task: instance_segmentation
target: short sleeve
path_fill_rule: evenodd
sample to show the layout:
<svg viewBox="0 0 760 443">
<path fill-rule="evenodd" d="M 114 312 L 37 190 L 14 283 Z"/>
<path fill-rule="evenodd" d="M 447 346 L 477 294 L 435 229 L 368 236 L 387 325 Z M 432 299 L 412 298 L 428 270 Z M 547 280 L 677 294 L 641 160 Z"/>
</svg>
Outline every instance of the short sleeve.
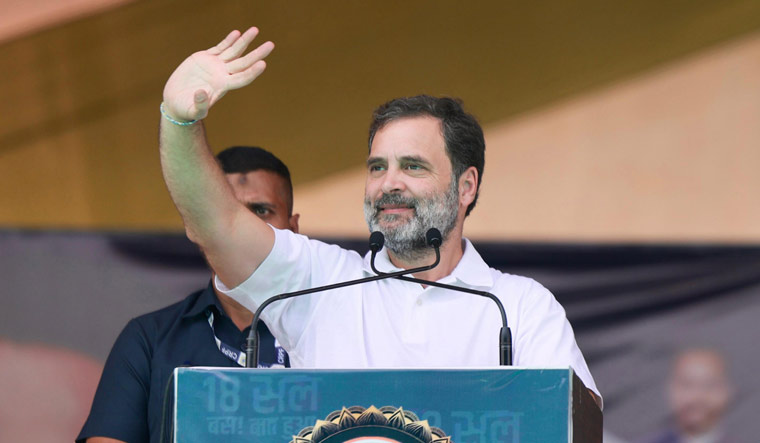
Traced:
<svg viewBox="0 0 760 443">
<path fill-rule="evenodd" d="M 98 436 L 107 437 L 134 443 L 149 442 L 149 433 L 147 415 L 150 378 L 151 347 L 144 330 L 137 321 L 132 320 L 126 326 L 117 339 L 105 364 L 95 395 L 90 413 L 76 441 L 83 442 L 88 438 Z"/>
<path fill-rule="evenodd" d="M 253 312 L 267 299 L 276 295 L 362 277 L 362 258 L 354 251 L 349 251 L 334 245 L 330 245 L 287 230 L 274 229 L 275 235 L 274 245 L 269 254 L 248 279 L 235 288 L 227 288 L 217 275 L 214 282 L 217 289 L 229 296 Z M 279 301 L 267 306 L 261 316 L 271 331 L 289 353 L 293 354 L 302 335 L 320 298 L 307 295 Z"/>
<path fill-rule="evenodd" d="M 522 297 L 519 328 L 516 335 L 515 356 L 515 365 L 530 367 L 572 367 L 574 371 L 589 389 L 601 396 L 575 339 L 574 332 L 568 320 L 564 309 L 551 292 L 535 281 L 528 279 L 529 283 L 526 294 Z"/>
</svg>

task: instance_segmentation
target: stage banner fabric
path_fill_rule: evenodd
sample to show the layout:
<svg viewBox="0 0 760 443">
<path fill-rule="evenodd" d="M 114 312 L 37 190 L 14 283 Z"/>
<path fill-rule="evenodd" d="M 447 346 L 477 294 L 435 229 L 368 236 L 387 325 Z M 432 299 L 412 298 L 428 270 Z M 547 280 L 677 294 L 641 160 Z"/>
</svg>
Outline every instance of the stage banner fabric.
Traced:
<svg viewBox="0 0 760 443">
<path fill-rule="evenodd" d="M 760 361 L 760 245 L 611 245 L 535 243 L 474 243 L 486 262 L 500 271 L 531 277 L 550 289 L 565 309 L 590 368 L 603 395 L 606 441 L 636 441 L 670 425 L 671 416 L 667 399 L 669 370 L 674 356 L 683 349 L 698 348 L 716 349 L 724 356 L 734 391 L 721 426 L 753 442 L 760 433 L 760 421 L 756 419 L 760 404 L 760 382 L 756 374 Z M 55 366 L 55 358 L 103 362 L 115 339 L 129 319 L 176 302 L 208 284 L 210 273 L 199 251 L 181 234 L 8 230 L 0 230 L 0 272 L 4 288 L 2 292 L 3 320 L 0 324 L 0 350 L 10 355 L 0 359 L 0 375 L 10 390 L 25 386 L 44 392 L 46 384 L 58 383 L 54 377 L 23 381 L 30 372 L 17 370 L 21 367 Z M 14 398 L 14 410 L 36 412 L 39 399 L 20 394 Z M 321 239 L 364 252 L 368 249 L 366 240 Z M 463 330 L 477 325 L 456 324 Z"/>
</svg>

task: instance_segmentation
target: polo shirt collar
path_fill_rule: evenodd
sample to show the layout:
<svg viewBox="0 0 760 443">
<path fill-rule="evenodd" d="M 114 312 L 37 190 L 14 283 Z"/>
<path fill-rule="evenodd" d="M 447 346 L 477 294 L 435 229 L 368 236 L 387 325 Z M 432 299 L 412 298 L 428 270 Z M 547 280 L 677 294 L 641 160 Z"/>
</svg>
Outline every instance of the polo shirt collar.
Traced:
<svg viewBox="0 0 760 443">
<path fill-rule="evenodd" d="M 469 240 L 464 238 L 465 243 L 463 256 L 460 261 L 449 276 L 442 278 L 439 282 L 446 283 L 451 283 L 458 281 L 469 287 L 491 288 L 494 285 L 489 266 L 485 262 Z M 378 270 L 385 273 L 402 270 L 391 263 L 386 247 L 377 253 L 375 265 Z M 370 275 L 374 275 L 370 265 L 370 252 L 365 256 L 364 265 L 364 271 Z"/>
<path fill-rule="evenodd" d="M 490 268 L 485 262 L 469 240 L 464 238 L 465 243 L 463 257 L 449 276 L 443 279 L 444 281 L 449 278 L 453 278 L 471 287 L 491 288 L 494 284 Z"/>
<path fill-rule="evenodd" d="M 213 281 L 210 281 L 208 285 L 195 300 L 188 311 L 182 317 L 191 317 L 203 314 L 210 308 L 215 307 L 217 314 L 225 312 L 224 311 L 214 291 L 213 285 Z"/>
</svg>

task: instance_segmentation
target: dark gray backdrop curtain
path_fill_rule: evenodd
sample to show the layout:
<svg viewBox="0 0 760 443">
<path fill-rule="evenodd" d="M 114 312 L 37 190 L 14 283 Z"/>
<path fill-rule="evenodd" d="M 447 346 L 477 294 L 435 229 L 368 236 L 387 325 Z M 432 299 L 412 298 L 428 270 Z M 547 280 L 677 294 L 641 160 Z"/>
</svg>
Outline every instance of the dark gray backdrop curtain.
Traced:
<svg viewBox="0 0 760 443">
<path fill-rule="evenodd" d="M 505 272 L 532 277 L 550 289 L 565 308 L 580 345 L 605 400 L 605 429 L 627 441 L 665 426 L 668 418 L 664 390 L 668 366 L 673 354 L 682 348 L 708 346 L 720 349 L 728 359 L 737 394 L 725 425 L 751 441 L 760 433 L 758 384 L 760 325 L 760 245 L 606 245 L 535 243 L 475 243 L 487 263 Z M 196 247 L 180 234 L 110 233 L 0 230 L 0 271 L 3 278 L 1 338 L 21 342 L 41 342 L 82 352 L 104 360 L 117 334 L 130 318 L 176 301 L 206 284 L 210 275 Z M 326 239 L 365 252 L 366 240 Z"/>
</svg>

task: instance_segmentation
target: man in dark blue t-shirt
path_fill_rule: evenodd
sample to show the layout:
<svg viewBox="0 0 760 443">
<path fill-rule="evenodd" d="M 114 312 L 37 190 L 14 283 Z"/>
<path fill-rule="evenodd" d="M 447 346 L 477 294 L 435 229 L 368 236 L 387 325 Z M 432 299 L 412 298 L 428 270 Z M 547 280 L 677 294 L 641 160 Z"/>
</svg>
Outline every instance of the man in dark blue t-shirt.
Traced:
<svg viewBox="0 0 760 443">
<path fill-rule="evenodd" d="M 159 442 L 166 385 L 174 368 L 180 366 L 244 366 L 244 347 L 253 314 L 237 302 L 218 292 L 211 281 L 206 288 L 190 295 L 182 301 L 157 311 L 135 318 L 128 323 L 117 339 L 105 364 L 89 416 L 76 442 L 99 443 L 130 442 Z M 293 200 L 292 185 L 288 169 L 278 158 L 261 148 L 249 147 L 232 147 L 221 152 L 217 158 L 236 197 L 262 219 L 276 228 L 298 231 L 298 214 L 293 214 Z M 275 340 L 264 324 L 259 323 L 260 342 L 259 367 L 289 367 L 288 356 Z"/>
</svg>

